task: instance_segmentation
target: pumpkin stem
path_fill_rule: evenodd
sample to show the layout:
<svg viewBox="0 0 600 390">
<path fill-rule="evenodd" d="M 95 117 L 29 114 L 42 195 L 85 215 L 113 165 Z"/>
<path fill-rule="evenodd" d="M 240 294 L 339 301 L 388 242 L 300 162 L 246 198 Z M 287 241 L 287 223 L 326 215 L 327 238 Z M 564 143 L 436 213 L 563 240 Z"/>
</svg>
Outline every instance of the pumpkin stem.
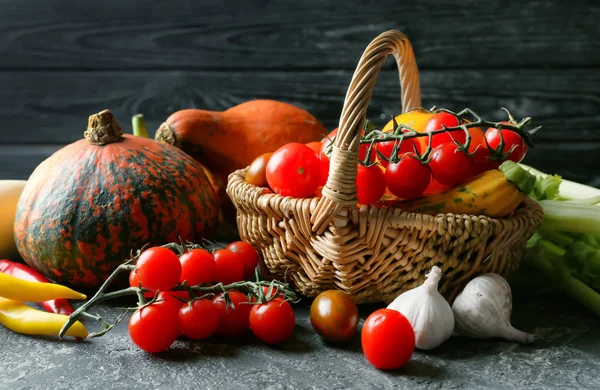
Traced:
<svg viewBox="0 0 600 390">
<path fill-rule="evenodd" d="M 156 132 L 155 136 L 155 140 L 164 142 L 173 145 L 178 146 L 176 136 L 174 131 L 168 123 L 163 122 L 160 126 Z"/>
<path fill-rule="evenodd" d="M 104 145 L 120 141 L 122 139 L 123 131 L 119 124 L 118 124 L 110 110 L 104 110 L 96 114 L 89 116 L 87 129 L 84 133 L 84 136 L 90 144 L 97 145 Z"/>
</svg>

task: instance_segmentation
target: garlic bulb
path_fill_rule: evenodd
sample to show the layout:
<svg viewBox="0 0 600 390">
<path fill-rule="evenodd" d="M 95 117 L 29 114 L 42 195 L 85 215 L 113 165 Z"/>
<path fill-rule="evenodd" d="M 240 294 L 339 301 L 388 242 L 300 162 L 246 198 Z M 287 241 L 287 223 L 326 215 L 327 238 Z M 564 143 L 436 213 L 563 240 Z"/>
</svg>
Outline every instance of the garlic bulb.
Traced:
<svg viewBox="0 0 600 390">
<path fill-rule="evenodd" d="M 509 284 L 503 277 L 495 273 L 488 273 L 477 277 L 469 282 L 455 300 L 452 307 L 456 323 L 456 331 L 462 335 L 474 338 L 494 338 L 498 337 L 523 343 L 533 343 L 534 336 L 516 329 L 509 323 L 512 309 L 512 296 Z"/>
<path fill-rule="evenodd" d="M 451 307 L 442 295 L 437 290 L 439 282 L 442 276 L 442 272 L 439 267 L 433 266 L 424 283 L 420 286 L 399 295 L 387 308 L 401 312 L 408 319 L 412 326 L 415 333 L 416 347 L 422 350 L 427 350 L 432 349 L 440 345 L 450 337 L 454 328 L 454 318 Z"/>
</svg>

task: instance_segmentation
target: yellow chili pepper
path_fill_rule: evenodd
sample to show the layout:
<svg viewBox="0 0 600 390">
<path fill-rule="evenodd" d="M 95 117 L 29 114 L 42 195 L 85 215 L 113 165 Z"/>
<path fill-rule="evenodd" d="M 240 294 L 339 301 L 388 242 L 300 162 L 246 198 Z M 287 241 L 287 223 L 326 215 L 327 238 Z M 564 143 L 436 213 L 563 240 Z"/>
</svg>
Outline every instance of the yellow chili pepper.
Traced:
<svg viewBox="0 0 600 390">
<path fill-rule="evenodd" d="M 62 298 L 69 299 L 86 299 L 86 295 L 80 293 L 62 285 L 50 283 L 34 282 L 25 280 L 0 272 L 0 296 L 9 299 L 26 302 L 41 302 L 49 300 Z"/>
<path fill-rule="evenodd" d="M 47 312 L 30 307 L 21 302 L 0 297 L 0 323 L 15 332 L 30 335 L 58 336 L 59 332 L 64 324 L 68 319 L 66 315 Z M 81 322 L 77 321 L 67 330 L 66 335 L 81 338 L 86 338 L 88 333 L 84 325 Z"/>
</svg>

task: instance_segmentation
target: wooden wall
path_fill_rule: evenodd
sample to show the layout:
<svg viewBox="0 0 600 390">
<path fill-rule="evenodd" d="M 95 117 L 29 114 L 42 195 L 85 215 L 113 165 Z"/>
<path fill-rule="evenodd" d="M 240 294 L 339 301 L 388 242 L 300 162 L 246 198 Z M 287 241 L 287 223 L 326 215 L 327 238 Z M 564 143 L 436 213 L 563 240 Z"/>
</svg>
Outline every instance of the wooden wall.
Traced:
<svg viewBox="0 0 600 390">
<path fill-rule="evenodd" d="M 336 127 L 347 86 L 362 51 L 374 36 L 392 27 L 406 33 L 413 44 L 421 73 L 423 104 L 459 110 L 467 106 L 492 119 L 504 118 L 500 107 L 506 107 L 517 117 L 531 116 L 543 129 L 534 136 L 535 147 L 525 161 L 543 170 L 559 173 L 568 178 L 600 186 L 600 56 L 600 3 L 593 1 L 529 1 L 507 0 L 472 1 L 324 0 L 173 0 L 167 1 L 115 0 L 93 1 L 67 0 L 0 0 L 0 178 L 27 178 L 36 165 L 60 147 L 81 138 L 89 115 L 109 107 L 128 130 L 132 114 L 144 113 L 151 133 L 174 110 L 193 107 L 220 110 L 253 98 L 271 98 L 290 102 L 311 111 L 330 129 Z M 400 111 L 399 87 L 394 62 L 390 58 L 380 75 L 369 111 L 369 119 L 383 126 L 389 116 Z"/>
</svg>

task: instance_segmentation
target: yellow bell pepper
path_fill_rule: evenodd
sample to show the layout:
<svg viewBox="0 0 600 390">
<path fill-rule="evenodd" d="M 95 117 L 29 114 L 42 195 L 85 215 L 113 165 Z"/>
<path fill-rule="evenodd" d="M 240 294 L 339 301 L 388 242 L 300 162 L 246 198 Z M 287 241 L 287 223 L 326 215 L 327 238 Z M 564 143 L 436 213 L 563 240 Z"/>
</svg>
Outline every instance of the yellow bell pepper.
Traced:
<svg viewBox="0 0 600 390">
<path fill-rule="evenodd" d="M 68 319 L 67 315 L 46 312 L 28 306 L 21 302 L 0 297 L 0 323 L 15 332 L 29 335 L 58 336 L 60 330 Z M 88 333 L 85 327 L 80 321 L 77 321 L 67 330 L 66 335 L 81 338 L 86 338 Z"/>
<path fill-rule="evenodd" d="M 80 293 L 62 285 L 50 283 L 34 282 L 25 280 L 0 272 L 0 297 L 25 302 L 41 302 L 49 300 L 62 298 L 69 299 L 86 299 L 86 295 Z"/>
</svg>

